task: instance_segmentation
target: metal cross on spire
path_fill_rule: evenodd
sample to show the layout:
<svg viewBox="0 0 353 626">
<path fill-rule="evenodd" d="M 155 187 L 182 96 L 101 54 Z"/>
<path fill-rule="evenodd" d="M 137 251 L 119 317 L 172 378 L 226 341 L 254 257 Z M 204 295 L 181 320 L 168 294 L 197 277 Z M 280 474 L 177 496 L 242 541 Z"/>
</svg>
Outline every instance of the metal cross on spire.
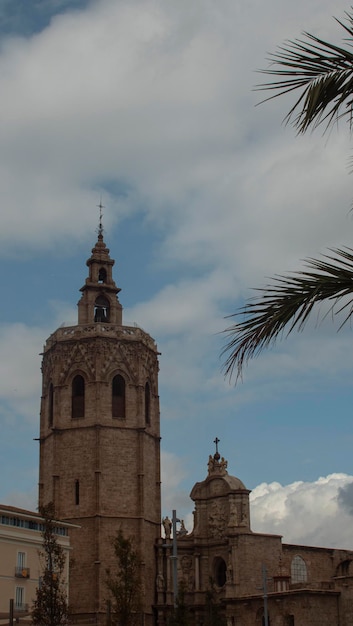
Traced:
<svg viewBox="0 0 353 626">
<path fill-rule="evenodd" d="M 103 236 L 103 222 L 102 224 L 103 213 L 102 209 L 105 208 L 103 204 L 102 206 L 102 199 L 100 199 L 100 203 L 96 206 L 99 208 L 99 219 L 98 232 L 98 236 L 104 237 Z"/>
</svg>

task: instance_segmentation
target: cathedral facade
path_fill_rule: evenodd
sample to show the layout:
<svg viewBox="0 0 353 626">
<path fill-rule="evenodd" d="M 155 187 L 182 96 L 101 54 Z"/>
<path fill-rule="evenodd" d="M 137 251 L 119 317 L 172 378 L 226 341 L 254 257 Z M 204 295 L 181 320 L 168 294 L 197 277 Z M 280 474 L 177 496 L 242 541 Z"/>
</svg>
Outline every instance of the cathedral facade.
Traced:
<svg viewBox="0 0 353 626">
<path fill-rule="evenodd" d="M 184 601 L 189 610 L 190 624 L 200 625 L 209 624 L 206 608 L 208 596 L 212 593 L 212 600 L 220 609 L 219 613 L 227 626 L 353 626 L 353 551 L 284 544 L 280 535 L 256 533 L 251 531 L 250 520 L 249 491 L 237 477 L 228 474 L 227 461 L 217 452 L 209 457 L 207 477 L 194 485 L 190 495 L 194 503 L 194 526 L 189 534 L 181 525 L 176 529 L 178 588 L 183 590 Z M 158 569 L 159 581 L 157 599 L 159 623 L 166 624 L 173 605 L 173 575 L 171 564 L 173 553 L 172 541 L 166 537 L 158 542 Z"/>
<path fill-rule="evenodd" d="M 176 589 L 182 590 L 185 603 L 188 608 L 190 626 L 207 626 L 205 608 L 210 592 L 227 626 L 353 626 L 353 551 L 285 545 L 280 536 L 252 532 L 250 522 L 249 491 L 240 479 L 229 474 L 227 461 L 219 455 L 216 439 L 216 454 L 209 456 L 206 479 L 196 483 L 190 494 L 194 505 L 194 528 L 189 532 L 181 525 L 161 536 L 160 456 L 160 423 L 158 385 L 158 351 L 154 340 L 139 327 L 124 326 L 117 287 L 112 274 L 113 265 L 100 224 L 97 241 L 87 262 L 88 274 L 78 304 L 78 324 L 68 327 L 60 327 L 47 340 L 43 351 L 40 438 L 39 504 L 54 503 L 58 519 L 71 524 L 70 606 L 73 623 L 107 625 L 107 570 L 114 567 L 113 540 L 119 530 L 132 539 L 141 557 L 142 607 L 141 624 L 166 626 L 176 601 Z"/>
</svg>

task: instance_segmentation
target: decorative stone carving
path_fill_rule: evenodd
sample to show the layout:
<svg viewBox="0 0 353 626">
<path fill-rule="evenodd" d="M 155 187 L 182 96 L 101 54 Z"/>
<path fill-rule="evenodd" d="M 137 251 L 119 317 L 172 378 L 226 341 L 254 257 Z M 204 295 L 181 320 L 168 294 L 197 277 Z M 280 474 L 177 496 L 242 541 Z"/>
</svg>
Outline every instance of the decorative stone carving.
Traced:
<svg viewBox="0 0 353 626">
<path fill-rule="evenodd" d="M 226 515 L 224 503 L 213 501 L 210 509 L 208 521 L 209 527 L 209 532 L 211 536 L 217 538 L 221 538 L 224 534 L 226 523 Z"/>
<path fill-rule="evenodd" d="M 208 467 L 208 475 L 214 474 L 225 475 L 227 474 L 227 468 L 228 462 L 222 456 L 221 459 L 219 454 L 215 454 L 214 456 L 210 455 L 209 454 Z"/>
<path fill-rule="evenodd" d="M 66 379 L 71 369 L 73 364 L 81 364 L 83 361 L 83 368 L 93 376 L 95 372 L 94 362 L 89 353 L 86 346 L 80 343 L 78 343 L 71 347 L 71 348 L 65 356 L 65 360 L 62 359 L 63 367 L 60 374 L 60 378 L 62 382 Z M 61 357 L 63 356 L 61 353 Z"/>
<path fill-rule="evenodd" d="M 137 360 L 136 355 L 136 351 L 134 347 L 128 351 L 128 356 L 124 345 L 116 345 L 110 341 L 106 341 L 104 344 L 104 363 L 101 370 L 101 373 L 104 378 L 108 373 L 115 370 L 117 366 L 121 369 L 122 364 L 124 370 L 128 373 L 132 384 L 137 384 L 138 377 L 137 376 L 137 368 L 135 364 Z"/>
<path fill-rule="evenodd" d="M 163 575 L 160 571 L 157 575 L 156 580 L 156 587 L 158 592 L 163 592 L 165 588 L 165 583 Z"/>
<path fill-rule="evenodd" d="M 192 568 L 192 556 L 185 555 L 180 559 L 181 573 L 181 579 L 185 587 L 185 590 L 189 591 L 193 591 L 194 587 L 194 576 Z"/>
<path fill-rule="evenodd" d="M 231 499 L 229 507 L 229 526 L 232 527 L 236 527 L 239 525 L 238 512 L 237 506 L 235 501 Z"/>
<path fill-rule="evenodd" d="M 181 524 L 179 530 L 177 531 L 177 535 L 180 537 L 182 537 L 188 534 L 187 528 L 186 530 L 184 523 L 184 520 L 181 520 Z"/>
<path fill-rule="evenodd" d="M 240 526 L 245 527 L 247 527 L 249 523 L 248 516 L 246 511 L 243 511 Z"/>
<path fill-rule="evenodd" d="M 167 516 L 162 520 L 162 524 L 164 528 L 165 533 L 165 537 L 166 539 L 170 539 L 171 535 L 172 523 L 168 516 Z"/>
</svg>

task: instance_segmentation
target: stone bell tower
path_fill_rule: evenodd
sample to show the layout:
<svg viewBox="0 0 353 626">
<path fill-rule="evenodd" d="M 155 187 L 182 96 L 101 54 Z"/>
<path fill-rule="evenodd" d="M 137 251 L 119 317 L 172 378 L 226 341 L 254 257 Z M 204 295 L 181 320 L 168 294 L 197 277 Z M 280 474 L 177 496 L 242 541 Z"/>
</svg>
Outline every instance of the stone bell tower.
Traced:
<svg viewBox="0 0 353 626">
<path fill-rule="evenodd" d="M 42 392 L 40 426 L 40 457 L 39 502 L 43 505 L 53 500 L 58 518 L 69 521 L 79 526 L 72 534 L 72 566 L 70 570 L 70 605 L 74 614 L 85 623 L 106 623 L 106 569 L 114 566 L 112 539 L 120 528 L 126 536 L 133 537 L 142 559 L 143 624 L 152 624 L 152 606 L 154 602 L 155 561 L 154 544 L 160 533 L 160 427 L 158 385 L 158 352 L 154 340 L 140 328 L 124 326 L 122 322 L 122 307 L 117 296 L 120 290 L 113 280 L 112 271 L 114 263 L 104 242 L 102 225 L 100 220 L 97 241 L 87 262 L 89 274 L 81 290 L 82 295 L 78 305 L 78 324 L 70 327 L 61 327 L 49 337 L 44 347 L 42 366 Z"/>
</svg>

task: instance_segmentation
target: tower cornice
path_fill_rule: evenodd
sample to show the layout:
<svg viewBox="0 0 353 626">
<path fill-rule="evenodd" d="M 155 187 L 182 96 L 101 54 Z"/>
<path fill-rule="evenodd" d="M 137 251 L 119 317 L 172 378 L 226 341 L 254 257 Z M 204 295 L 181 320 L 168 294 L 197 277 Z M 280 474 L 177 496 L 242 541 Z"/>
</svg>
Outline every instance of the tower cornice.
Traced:
<svg viewBox="0 0 353 626">
<path fill-rule="evenodd" d="M 97 323 L 93 324 L 80 324 L 73 326 L 64 326 L 59 328 L 49 336 L 44 347 L 44 353 L 51 349 L 57 342 L 68 342 L 95 338 L 93 337 L 116 340 L 123 340 L 131 342 L 141 342 L 154 353 L 157 353 L 157 346 L 155 340 L 146 332 L 137 326 L 125 326 L 114 324 L 106 324 Z"/>
</svg>

